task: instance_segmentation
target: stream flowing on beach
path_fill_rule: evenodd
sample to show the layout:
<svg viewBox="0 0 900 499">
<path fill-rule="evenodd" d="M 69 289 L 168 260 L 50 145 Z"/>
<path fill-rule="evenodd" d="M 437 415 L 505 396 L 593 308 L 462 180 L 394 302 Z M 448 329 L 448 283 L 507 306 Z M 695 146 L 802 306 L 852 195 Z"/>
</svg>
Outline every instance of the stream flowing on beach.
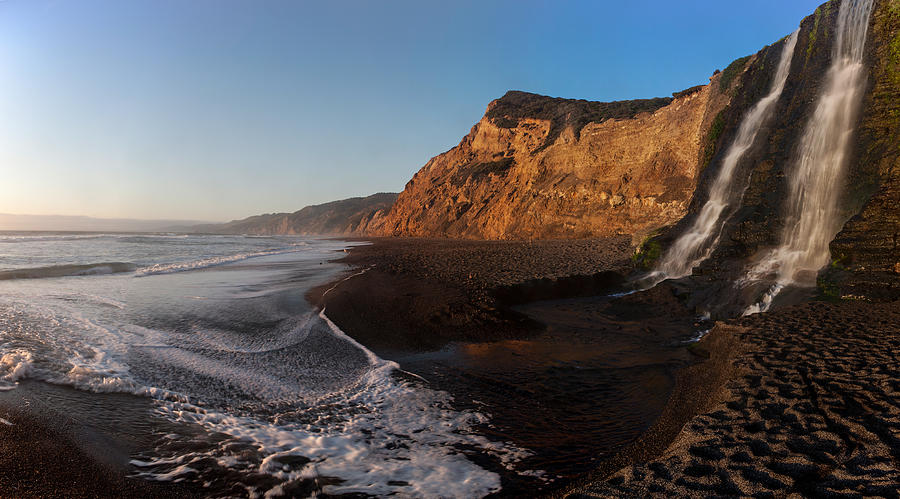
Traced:
<svg viewBox="0 0 900 499">
<path fill-rule="evenodd" d="M 147 401 L 152 417 L 167 421 L 166 431 L 147 436 L 154 444 L 129 455 L 134 474 L 150 479 L 193 483 L 216 495 L 313 492 L 421 496 L 482 496 L 500 489 L 500 475 L 472 462 L 473 455 L 499 469 L 511 469 L 528 452 L 478 435 L 474 428 L 488 421 L 482 413 L 453 409 L 448 393 L 426 388 L 345 335 L 304 298 L 311 288 L 339 278 L 348 267 L 328 262 L 351 243 L 295 237 L 210 236 L 145 234 L 0 233 L 0 389 L 7 399 L 26 384 L 40 383 L 71 391 L 71 410 L 109 402 L 106 393 L 130 394 Z M 65 414 L 67 401 L 62 397 L 53 409 Z"/>
</svg>

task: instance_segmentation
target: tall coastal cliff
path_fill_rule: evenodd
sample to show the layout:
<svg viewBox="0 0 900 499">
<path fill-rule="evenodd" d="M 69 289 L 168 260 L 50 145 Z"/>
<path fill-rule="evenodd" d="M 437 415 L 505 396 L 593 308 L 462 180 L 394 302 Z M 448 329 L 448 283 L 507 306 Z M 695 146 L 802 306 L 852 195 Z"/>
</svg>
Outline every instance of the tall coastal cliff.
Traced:
<svg viewBox="0 0 900 499">
<path fill-rule="evenodd" d="M 678 221 L 686 212 L 700 171 L 709 156 L 722 125 L 720 114 L 731 99 L 732 78 L 716 74 L 708 85 L 693 88 L 669 98 L 604 103 L 554 98 L 513 91 L 489 104 L 486 114 L 454 148 L 430 160 L 408 184 L 386 216 L 380 235 L 489 239 L 568 238 L 638 233 Z"/>
<path fill-rule="evenodd" d="M 694 220 L 708 197 L 710 187 L 747 111 L 769 92 L 785 39 L 744 58 L 738 59 L 704 85 L 665 98 L 607 103 L 552 98 L 514 91 L 489 104 L 486 113 L 456 147 L 431 159 L 408 183 L 374 235 L 427 236 L 484 239 L 575 238 L 627 233 L 637 240 L 652 233 L 662 250 Z M 830 246 L 835 261 L 828 278 L 846 294 L 859 282 L 882 285 L 900 272 L 900 0 L 876 0 L 866 39 L 867 86 L 838 202 L 845 224 Z M 812 116 L 830 66 L 840 0 L 830 0 L 801 22 L 790 72 L 771 119 L 761 125 L 759 138 L 736 166 L 736 208 L 723 227 L 714 253 L 694 273 L 720 277 L 738 272 L 759 250 L 776 245 L 783 230 L 788 182 L 806 124 Z"/>
<path fill-rule="evenodd" d="M 619 235 L 652 242 L 656 257 L 698 217 L 745 115 L 770 91 L 786 41 L 782 39 L 754 54 L 738 59 L 711 77 L 709 83 L 662 98 L 604 103 L 548 97 L 513 90 L 488 105 L 485 115 L 454 148 L 429 160 L 413 177 L 398 196 L 384 194 L 309 207 L 292 214 L 262 215 L 208 229 L 217 232 L 445 237 L 471 239 L 556 239 Z M 831 293 L 852 294 L 858 285 L 881 286 L 900 277 L 900 0 L 875 0 L 865 45 L 866 89 L 838 201 L 844 226 L 830 244 L 834 262 L 824 276 Z M 761 123 L 758 136 L 734 169 L 733 209 L 726 218 L 709 257 L 694 269 L 694 275 L 715 279 L 733 279 L 759 251 L 777 244 L 786 222 L 784 209 L 798 146 L 818 100 L 831 62 L 840 0 L 830 0 L 801 22 L 788 75 L 770 118 Z M 652 267 L 652 259 L 639 263 Z"/>
<path fill-rule="evenodd" d="M 854 283 L 869 280 L 880 281 L 878 274 L 889 273 L 900 274 L 900 0 L 877 1 L 872 17 L 868 50 L 869 72 L 868 90 L 864 98 L 864 105 L 852 167 L 845 210 L 850 218 L 830 246 L 837 264 L 852 272 L 853 276 L 835 276 L 846 284 L 851 292 Z"/>
</svg>

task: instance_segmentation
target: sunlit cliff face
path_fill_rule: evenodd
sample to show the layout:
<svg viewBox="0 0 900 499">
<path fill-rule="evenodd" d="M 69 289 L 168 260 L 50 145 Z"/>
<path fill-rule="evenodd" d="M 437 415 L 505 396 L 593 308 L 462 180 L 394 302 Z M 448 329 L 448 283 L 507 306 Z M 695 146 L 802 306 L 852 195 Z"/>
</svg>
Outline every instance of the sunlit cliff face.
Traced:
<svg viewBox="0 0 900 499">
<path fill-rule="evenodd" d="M 580 108 L 566 112 L 572 101 L 513 92 L 489 105 L 488 113 L 455 148 L 430 160 L 408 184 L 385 219 L 383 235 L 443 236 L 497 239 L 511 239 L 600 236 L 621 233 L 640 233 L 679 220 L 686 212 L 698 176 L 704 137 L 717 113 L 730 101 L 728 94 L 720 92 L 716 76 L 712 84 L 649 110 L 619 118 L 602 119 L 602 113 Z M 542 119 L 527 116 L 495 117 L 497 106 L 526 113 L 504 103 L 505 99 L 520 98 L 525 106 L 532 100 L 547 100 L 545 107 L 559 106 L 562 118 Z M 579 113 L 595 112 L 600 118 L 579 117 Z M 564 119 L 576 124 L 562 125 L 556 119 Z"/>
</svg>

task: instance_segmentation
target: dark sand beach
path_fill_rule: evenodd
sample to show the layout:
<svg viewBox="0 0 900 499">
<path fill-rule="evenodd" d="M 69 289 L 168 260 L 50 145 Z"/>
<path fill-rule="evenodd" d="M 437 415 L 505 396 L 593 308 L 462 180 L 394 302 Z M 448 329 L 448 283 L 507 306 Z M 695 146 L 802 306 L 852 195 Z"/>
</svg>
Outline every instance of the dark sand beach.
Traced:
<svg viewBox="0 0 900 499">
<path fill-rule="evenodd" d="M 601 296 L 621 290 L 625 275 L 631 270 L 629 238 L 575 241 L 511 242 L 481 242 L 449 240 L 377 239 L 373 245 L 354 248 L 343 261 L 354 266 L 353 277 L 341 282 L 322 299 L 326 312 L 345 332 L 441 389 L 450 391 L 462 405 L 467 399 L 488 400 L 486 411 L 493 415 L 493 435 L 536 450 L 542 457 L 525 461 L 527 465 L 551 467 L 558 473 L 551 484 L 534 484 L 530 492 L 552 493 L 599 470 L 609 473 L 663 451 L 690 417 L 710 405 L 709 393 L 722 383 L 729 372 L 726 354 L 718 353 L 708 362 L 709 350 L 687 346 L 702 324 L 678 301 L 672 288 L 664 284 L 651 291 L 612 299 Z M 506 488 L 505 494 L 528 493 L 530 489 Z"/>
<path fill-rule="evenodd" d="M 663 454 L 606 476 L 596 475 L 594 482 L 574 488 L 572 497 L 610 497 L 658 495 L 677 496 L 739 496 L 898 497 L 900 486 L 900 385 L 895 375 L 900 371 L 900 303 L 813 302 L 735 321 L 733 326 L 719 326 L 700 344 L 713 351 L 713 358 L 733 357 L 732 373 L 712 395 L 704 410 L 690 420 Z M 724 351 L 721 344 L 737 345 Z"/>
<path fill-rule="evenodd" d="M 347 257 L 338 260 L 366 272 L 349 279 L 330 291 L 324 301 L 320 295 L 334 283 L 313 290 L 308 297 L 312 302 L 324 304 L 331 319 L 355 338 L 378 353 L 394 350 L 422 350 L 438 348 L 450 340 L 482 340 L 519 337 L 542 327 L 519 314 L 513 313 L 501 301 L 528 301 L 519 299 L 521 292 L 540 291 L 542 278 L 548 291 L 542 299 L 597 295 L 614 288 L 617 282 L 603 274 L 594 279 L 594 275 L 610 271 L 624 273 L 630 270 L 630 236 L 609 239 L 538 241 L 483 241 L 407 238 L 375 238 L 372 245 L 353 248 Z M 496 293 L 506 288 L 513 292 Z"/>
</svg>

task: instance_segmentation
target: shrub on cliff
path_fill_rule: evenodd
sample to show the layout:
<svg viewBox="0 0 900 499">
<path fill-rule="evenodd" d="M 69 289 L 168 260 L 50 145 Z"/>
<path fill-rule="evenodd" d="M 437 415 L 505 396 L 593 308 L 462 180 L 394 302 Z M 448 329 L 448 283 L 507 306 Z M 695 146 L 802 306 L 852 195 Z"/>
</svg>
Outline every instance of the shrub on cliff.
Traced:
<svg viewBox="0 0 900 499">
<path fill-rule="evenodd" d="M 721 92 L 726 92 L 730 87 L 733 81 L 743 70 L 747 62 L 752 57 L 748 55 L 735 60 L 727 66 L 725 70 L 721 74 L 719 81 L 719 88 Z"/>
</svg>

